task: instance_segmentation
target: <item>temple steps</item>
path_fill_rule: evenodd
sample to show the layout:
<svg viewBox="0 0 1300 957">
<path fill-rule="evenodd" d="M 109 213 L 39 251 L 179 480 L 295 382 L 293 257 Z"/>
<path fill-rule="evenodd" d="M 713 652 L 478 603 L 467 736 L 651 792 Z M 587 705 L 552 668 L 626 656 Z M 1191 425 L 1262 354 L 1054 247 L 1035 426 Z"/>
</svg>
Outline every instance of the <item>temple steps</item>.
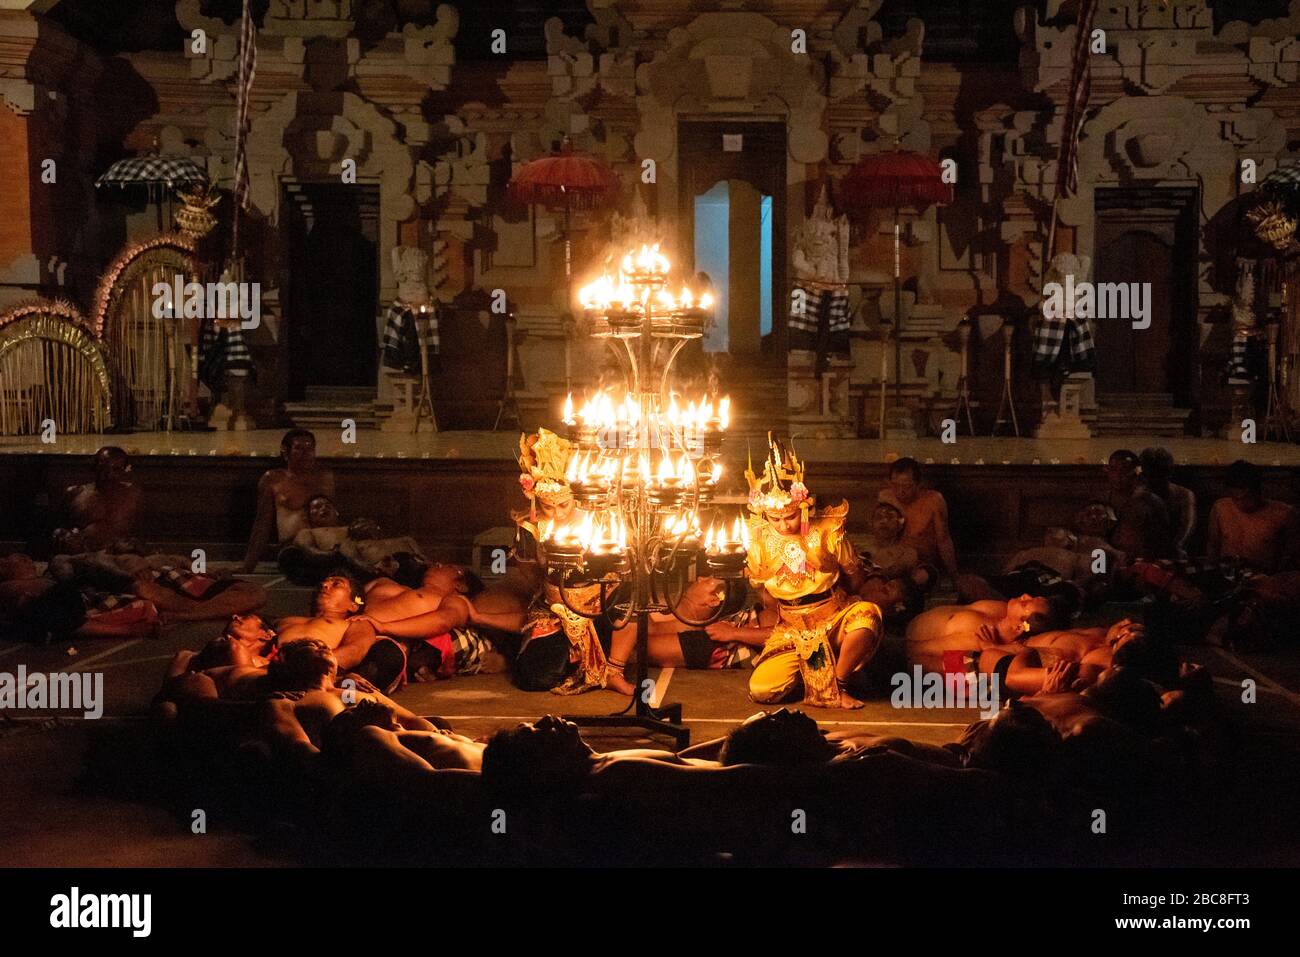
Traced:
<svg viewBox="0 0 1300 957">
<path fill-rule="evenodd" d="M 1148 435 L 1164 437 L 1174 437 L 1186 434 L 1186 422 L 1192 410 L 1174 406 L 1172 394 L 1165 393 L 1108 393 L 1099 397 L 1095 418 L 1084 416 L 1095 435 Z"/>
<path fill-rule="evenodd" d="M 285 412 L 295 427 L 318 429 L 340 429 L 343 419 L 353 419 L 358 429 L 377 429 L 379 418 L 376 412 L 375 388 L 368 387 L 308 386 L 304 401 L 284 403 Z"/>
</svg>

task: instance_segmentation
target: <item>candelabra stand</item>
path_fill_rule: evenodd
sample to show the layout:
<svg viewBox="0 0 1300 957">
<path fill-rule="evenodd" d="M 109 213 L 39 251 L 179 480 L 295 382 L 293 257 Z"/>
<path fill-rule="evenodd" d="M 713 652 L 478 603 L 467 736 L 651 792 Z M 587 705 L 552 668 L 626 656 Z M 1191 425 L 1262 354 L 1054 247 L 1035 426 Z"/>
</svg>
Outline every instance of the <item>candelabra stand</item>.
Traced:
<svg viewBox="0 0 1300 957">
<path fill-rule="evenodd" d="M 648 680 L 650 615 L 668 613 L 689 627 L 702 628 L 720 619 L 745 587 L 744 525 L 738 520 L 729 542 L 711 528 L 707 539 L 701 535 L 700 512 L 711 509 L 720 468 L 715 465 L 725 421 L 722 407 L 689 421 L 681 418 L 669 390 L 670 369 L 685 343 L 702 335 L 706 304 L 695 305 L 686 294 L 680 303 L 664 292 L 668 260 L 644 249 L 642 260 L 625 259 L 619 298 L 590 303 L 586 307 L 596 337 L 606 339 L 624 364 L 627 392 L 619 418 L 575 418 L 566 404 L 566 422 L 576 446 L 568 477 L 577 509 L 587 514 L 586 532 L 556 530 L 540 544 L 548 574 L 568 611 L 591 621 L 603 620 L 615 631 L 635 625 L 636 677 L 631 703 L 618 714 L 569 718 L 581 726 L 636 727 L 670 736 L 679 749 L 689 743 L 689 730 L 682 722 L 681 705 L 652 702 L 652 686 Z M 703 621 L 690 619 L 681 609 L 690 581 L 705 575 L 725 583 L 723 598 Z M 657 476 L 650 464 L 657 452 L 661 464 Z M 660 362 L 662 370 L 658 383 L 653 382 Z"/>
</svg>

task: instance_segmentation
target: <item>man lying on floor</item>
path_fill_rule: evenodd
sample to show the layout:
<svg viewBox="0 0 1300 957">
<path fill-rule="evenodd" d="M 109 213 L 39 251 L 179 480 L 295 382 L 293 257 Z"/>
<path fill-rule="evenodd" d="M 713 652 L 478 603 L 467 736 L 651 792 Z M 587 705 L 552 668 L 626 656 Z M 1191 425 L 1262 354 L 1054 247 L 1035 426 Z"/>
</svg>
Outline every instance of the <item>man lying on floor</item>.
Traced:
<svg viewBox="0 0 1300 957">
<path fill-rule="evenodd" d="M 354 583 L 344 576 L 332 576 L 322 581 L 313 595 L 311 616 L 288 616 L 279 620 L 277 627 L 280 652 L 293 643 L 313 639 L 321 641 L 337 657 L 341 670 L 356 672 L 386 691 L 392 691 L 405 682 L 406 654 L 401 644 L 377 634 L 374 622 L 359 613 L 365 603 Z"/>
<path fill-rule="evenodd" d="M 339 674 L 337 657 L 324 642 L 308 637 L 283 645 L 274 659 L 262 668 L 254 665 L 246 647 L 236 639 L 221 635 L 198 653 L 180 652 L 171 662 L 163 686 L 154 701 L 153 712 L 162 725 L 180 731 L 182 739 L 212 747 L 234 749 L 249 742 L 261 742 L 270 757 L 283 757 L 302 767 L 313 762 L 320 750 L 323 731 L 332 718 L 350 705 L 368 701 L 386 707 L 396 725 L 407 731 L 435 732 L 436 726 L 393 701 L 357 674 Z"/>
<path fill-rule="evenodd" d="M 908 627 L 906 646 L 908 663 L 932 672 L 951 674 L 997 674 L 1002 688 L 1016 694 L 1032 694 L 1042 688 L 1047 667 L 1062 659 L 1080 664 L 1077 679 L 1085 684 L 1094 680 L 1108 666 L 1117 647 L 1144 634 L 1143 626 L 1126 618 L 1109 627 L 1062 629 L 1067 605 L 1062 597 L 1036 598 L 1026 595 L 1009 601 L 981 601 L 966 605 L 938 606 L 919 615 Z"/>
<path fill-rule="evenodd" d="M 366 582 L 381 576 L 409 581 L 411 575 L 416 579 L 428 562 L 415 540 L 409 536 L 385 537 L 379 525 L 372 519 L 358 518 L 345 526 L 333 501 L 327 495 L 315 495 L 307 501 L 306 510 L 308 527 L 299 530 L 290 543 L 282 548 L 277 557 L 279 567 L 289 580 L 299 584 L 313 584 L 332 574 L 348 574 Z"/>
<path fill-rule="evenodd" d="M 190 571 L 190 560 L 178 555 L 146 554 L 138 543 L 122 539 L 106 549 L 78 554 L 60 554 L 51 559 L 47 573 L 58 582 L 72 583 L 84 589 L 134 595 L 152 603 L 160 613 L 163 624 L 182 621 L 218 620 L 255 610 L 265 603 L 265 589 L 259 584 L 221 575 L 201 574 Z"/>
</svg>

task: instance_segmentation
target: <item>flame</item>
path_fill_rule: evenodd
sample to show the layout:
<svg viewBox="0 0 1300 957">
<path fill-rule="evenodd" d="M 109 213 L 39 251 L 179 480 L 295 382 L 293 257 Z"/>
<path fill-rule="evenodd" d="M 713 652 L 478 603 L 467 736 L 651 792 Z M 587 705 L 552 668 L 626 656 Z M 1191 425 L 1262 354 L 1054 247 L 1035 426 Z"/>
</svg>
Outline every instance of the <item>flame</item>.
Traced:
<svg viewBox="0 0 1300 957">
<path fill-rule="evenodd" d="M 698 304 L 698 307 L 703 310 L 709 310 L 713 305 L 713 296 L 707 292 L 702 294 Z"/>
<path fill-rule="evenodd" d="M 572 394 L 570 393 L 566 398 L 564 405 L 562 418 L 563 424 L 571 426 L 574 424 L 574 408 Z"/>
<path fill-rule="evenodd" d="M 718 484 L 723 474 L 723 466 L 717 462 L 712 463 L 710 482 L 714 485 Z"/>
<path fill-rule="evenodd" d="M 730 420 L 730 399 L 728 395 L 720 399 L 718 412 L 719 418 L 719 426 L 720 430 L 727 430 Z"/>
<path fill-rule="evenodd" d="M 674 477 L 674 472 L 669 455 L 665 454 L 661 458 L 661 463 L 657 475 L 658 484 L 665 485 L 669 483 Z"/>
</svg>

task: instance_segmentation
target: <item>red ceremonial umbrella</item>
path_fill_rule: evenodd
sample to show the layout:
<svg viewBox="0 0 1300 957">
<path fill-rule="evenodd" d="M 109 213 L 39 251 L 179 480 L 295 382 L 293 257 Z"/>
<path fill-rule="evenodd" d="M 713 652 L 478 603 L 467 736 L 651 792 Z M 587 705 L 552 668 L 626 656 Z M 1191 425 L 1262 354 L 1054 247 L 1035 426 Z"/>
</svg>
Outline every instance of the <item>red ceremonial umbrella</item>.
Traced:
<svg viewBox="0 0 1300 957">
<path fill-rule="evenodd" d="M 935 203 L 947 204 L 953 201 L 953 187 L 944 182 L 940 164 L 925 154 L 896 149 L 863 157 L 841 180 L 841 197 L 845 204 L 860 213 L 873 209 L 892 208 L 894 212 L 894 262 L 895 384 L 901 385 L 901 343 L 897 333 L 901 318 L 900 244 L 899 209 L 905 206 L 925 207 Z M 881 385 L 880 434 L 884 438 L 886 374 L 882 367 Z M 886 360 L 882 350 L 882 366 Z"/>
<path fill-rule="evenodd" d="M 573 151 L 567 136 L 558 150 L 522 165 L 513 175 L 507 189 L 508 198 L 516 203 L 564 208 L 562 232 L 565 249 L 566 311 L 572 304 L 572 280 L 570 220 L 571 209 L 592 209 L 603 205 L 617 196 L 620 184 L 618 176 L 611 168 L 593 156 Z M 566 386 L 570 376 L 566 336 Z"/>
<path fill-rule="evenodd" d="M 569 242 L 570 212 L 574 209 L 582 210 L 599 207 L 617 195 L 620 184 L 617 174 L 606 164 L 592 156 L 573 151 L 567 137 L 560 148 L 548 155 L 526 163 L 514 173 L 508 187 L 508 197 L 517 203 L 564 208 L 563 234 L 566 245 L 566 281 L 571 273 L 571 259 Z"/>
</svg>

